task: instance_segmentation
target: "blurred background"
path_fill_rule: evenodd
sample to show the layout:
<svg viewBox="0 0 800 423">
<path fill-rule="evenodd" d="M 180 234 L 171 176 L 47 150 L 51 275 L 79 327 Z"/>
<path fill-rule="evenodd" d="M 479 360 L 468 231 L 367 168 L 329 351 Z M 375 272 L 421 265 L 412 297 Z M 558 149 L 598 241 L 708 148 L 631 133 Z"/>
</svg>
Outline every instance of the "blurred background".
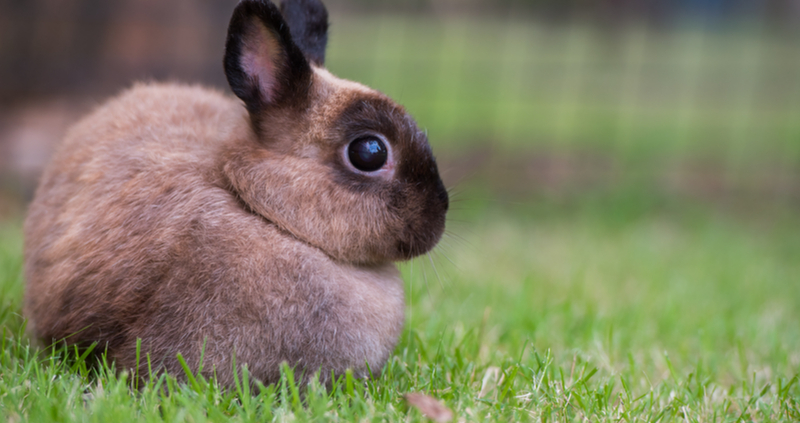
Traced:
<svg viewBox="0 0 800 423">
<path fill-rule="evenodd" d="M 662 387 L 657 402 L 685 410 L 674 392 L 699 392 L 697 402 L 719 404 L 755 386 L 788 390 L 800 366 L 800 60 L 800 0 L 326 0 L 332 22 L 326 66 L 335 74 L 375 87 L 405 105 L 427 131 L 446 184 L 453 189 L 447 234 L 431 256 L 403 265 L 409 309 L 400 351 L 409 346 L 444 345 L 445 357 L 459 357 L 462 339 L 473 339 L 478 366 L 497 366 L 531 346 L 555 357 L 562 378 L 586 361 L 601 370 L 601 381 L 625 369 L 638 394 L 650 392 L 653 383 Z M 22 308 L 22 215 L 54 146 L 74 121 L 137 80 L 171 80 L 210 85 L 228 91 L 221 64 L 227 21 L 237 0 L 0 0 L 0 325 Z M 704 381 L 701 388 L 672 387 L 673 367 L 690 381 Z M 752 393 L 741 395 L 743 409 L 756 403 Z M 610 385 L 598 388 L 614 402 Z M 697 420 L 718 420 L 716 410 Z M 739 412 L 725 404 L 721 413 Z"/>
<path fill-rule="evenodd" d="M 332 23 L 327 64 L 333 73 L 378 88 L 405 105 L 427 130 L 448 186 L 468 192 L 467 197 L 509 201 L 533 199 L 554 203 L 579 202 L 588 196 L 607 196 L 622 192 L 632 201 L 665 203 L 700 202 L 737 210 L 751 210 L 774 205 L 796 207 L 800 199 L 800 0 L 419 0 L 399 1 L 327 0 Z M 0 214 L 17 213 L 29 199 L 52 148 L 70 124 L 107 98 L 138 80 L 172 80 L 211 85 L 227 90 L 221 64 L 226 24 L 236 0 L 73 0 L 2 0 L 0 10 Z"/>
</svg>

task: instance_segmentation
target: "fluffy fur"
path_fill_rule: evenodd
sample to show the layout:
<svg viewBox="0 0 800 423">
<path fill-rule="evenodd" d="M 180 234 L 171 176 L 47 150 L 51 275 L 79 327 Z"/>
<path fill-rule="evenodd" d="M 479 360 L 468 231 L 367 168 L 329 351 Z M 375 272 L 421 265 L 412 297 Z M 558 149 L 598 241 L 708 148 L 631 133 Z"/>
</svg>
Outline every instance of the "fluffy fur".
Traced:
<svg viewBox="0 0 800 423">
<path fill-rule="evenodd" d="M 242 102 L 206 88 L 166 84 L 139 84 L 105 104 L 70 130 L 43 176 L 25 224 L 26 315 L 35 334 L 47 343 L 60 340 L 83 347 L 97 341 L 120 368 L 134 368 L 136 339 L 158 368 L 182 374 L 175 355 L 179 352 L 197 369 L 202 346 L 205 342 L 204 368 L 226 385 L 233 385 L 233 361 L 247 365 L 254 377 L 266 383 L 277 381 L 279 364 L 285 361 L 308 375 L 319 370 L 323 380 L 350 368 L 362 377 L 381 368 L 394 347 L 404 321 L 403 284 L 393 263 L 431 250 L 443 232 L 448 200 L 426 138 L 403 108 L 375 90 L 334 77 L 322 67 L 318 44 L 311 50 L 297 48 L 277 8 L 267 1 L 243 1 L 236 9 L 229 30 L 225 67 L 232 89 Z M 350 141 L 365 134 L 379 134 L 389 141 L 393 159 L 385 168 L 371 175 L 352 171 L 342 154 Z M 322 6 L 305 0 L 300 5 Z"/>
</svg>

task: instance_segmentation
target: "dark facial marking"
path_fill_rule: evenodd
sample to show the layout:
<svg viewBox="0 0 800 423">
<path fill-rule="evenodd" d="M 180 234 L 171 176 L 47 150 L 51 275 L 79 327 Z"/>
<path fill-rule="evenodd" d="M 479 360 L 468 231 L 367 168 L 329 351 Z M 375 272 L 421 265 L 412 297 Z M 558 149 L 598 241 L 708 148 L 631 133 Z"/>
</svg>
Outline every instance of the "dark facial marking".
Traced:
<svg viewBox="0 0 800 423">
<path fill-rule="evenodd" d="M 392 181 L 379 180 L 368 175 L 354 172 L 343 162 L 344 159 L 340 153 L 350 143 L 361 138 L 372 137 L 376 134 L 382 135 L 389 143 L 396 161 L 402 158 L 405 141 L 411 133 L 403 126 L 405 112 L 402 108 L 385 98 L 375 95 L 374 97 L 362 98 L 356 100 L 346 107 L 336 120 L 330 131 L 332 137 L 330 141 L 335 147 L 327 161 L 333 170 L 333 177 L 339 184 L 356 192 L 385 192 Z"/>
<path fill-rule="evenodd" d="M 364 135 L 377 133 L 383 135 L 391 145 L 395 166 L 394 177 L 390 180 L 384 180 L 353 172 L 342 163 L 341 155 L 337 155 L 329 160 L 335 180 L 345 187 L 357 192 L 380 197 L 386 206 L 386 211 L 404 222 L 393 235 L 396 239 L 394 246 L 398 259 L 408 259 L 430 250 L 440 238 L 444 228 L 446 212 L 449 206 L 448 195 L 439 175 L 436 163 L 425 135 L 403 108 L 383 97 L 376 96 L 356 100 L 346 107 L 336 121 L 332 133 L 339 137 L 334 143 L 347 143 Z"/>
</svg>

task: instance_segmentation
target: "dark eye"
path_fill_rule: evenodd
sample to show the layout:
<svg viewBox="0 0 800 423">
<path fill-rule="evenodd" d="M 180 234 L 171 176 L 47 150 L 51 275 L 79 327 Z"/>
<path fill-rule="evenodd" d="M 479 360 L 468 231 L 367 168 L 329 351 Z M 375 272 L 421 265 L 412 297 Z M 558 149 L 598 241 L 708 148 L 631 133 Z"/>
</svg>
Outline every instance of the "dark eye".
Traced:
<svg viewBox="0 0 800 423">
<path fill-rule="evenodd" d="M 348 158 L 355 168 L 361 171 L 368 172 L 376 171 L 383 167 L 387 160 L 388 155 L 388 151 L 386 146 L 382 140 L 374 136 L 366 136 L 357 139 L 351 142 L 348 147 Z"/>
</svg>

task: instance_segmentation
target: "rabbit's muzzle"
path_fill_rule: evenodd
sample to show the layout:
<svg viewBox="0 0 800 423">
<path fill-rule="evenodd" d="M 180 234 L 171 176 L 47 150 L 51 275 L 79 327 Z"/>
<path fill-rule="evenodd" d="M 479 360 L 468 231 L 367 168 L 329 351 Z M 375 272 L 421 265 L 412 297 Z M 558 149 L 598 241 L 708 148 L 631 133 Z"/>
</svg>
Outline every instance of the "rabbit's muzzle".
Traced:
<svg viewBox="0 0 800 423">
<path fill-rule="evenodd" d="M 438 174 L 432 173 L 433 184 L 429 179 L 427 183 L 432 185 L 432 188 L 403 197 L 406 203 L 405 211 L 411 211 L 405 221 L 405 226 L 399 235 L 395 246 L 398 260 L 407 260 L 426 253 L 434 248 L 440 239 L 445 229 L 446 213 L 449 207 L 449 196 Z"/>
</svg>

